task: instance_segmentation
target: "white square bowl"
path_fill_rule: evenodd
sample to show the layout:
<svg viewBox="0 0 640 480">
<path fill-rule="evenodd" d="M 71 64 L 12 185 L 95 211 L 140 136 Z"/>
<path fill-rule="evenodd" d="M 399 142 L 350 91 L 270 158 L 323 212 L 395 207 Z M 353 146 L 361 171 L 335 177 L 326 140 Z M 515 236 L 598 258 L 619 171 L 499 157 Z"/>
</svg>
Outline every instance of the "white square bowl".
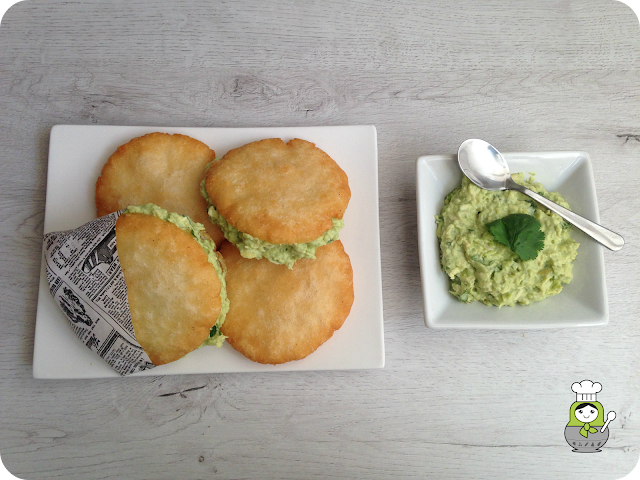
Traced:
<svg viewBox="0 0 640 480">
<path fill-rule="evenodd" d="M 572 230 L 572 237 L 580 243 L 573 270 L 574 276 L 572 282 L 564 287 L 561 293 L 530 305 L 498 308 L 475 302 L 467 304 L 460 302 L 448 292 L 449 280 L 441 268 L 439 247 L 436 235 L 435 215 L 440 212 L 446 195 L 460 184 L 463 176 L 455 155 L 420 156 L 416 164 L 418 232 L 419 236 L 419 250 L 425 321 L 428 328 L 532 329 L 604 325 L 608 323 L 608 308 L 604 268 L 603 247 L 575 227 Z M 540 182 L 549 191 L 557 191 L 567 200 L 573 211 L 597 223 L 599 219 L 594 179 L 589 155 L 584 152 L 540 152 L 536 153 L 503 153 L 511 172 L 535 173 L 535 180 Z"/>
</svg>

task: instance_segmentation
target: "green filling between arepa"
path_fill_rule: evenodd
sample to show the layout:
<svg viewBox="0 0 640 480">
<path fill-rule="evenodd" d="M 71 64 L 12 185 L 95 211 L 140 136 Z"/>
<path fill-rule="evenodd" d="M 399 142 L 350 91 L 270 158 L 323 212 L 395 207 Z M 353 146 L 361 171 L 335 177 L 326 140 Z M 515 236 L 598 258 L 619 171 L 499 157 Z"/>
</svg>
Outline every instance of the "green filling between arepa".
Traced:
<svg viewBox="0 0 640 480">
<path fill-rule="evenodd" d="M 209 338 L 204 341 L 202 345 L 213 345 L 221 347 L 226 337 L 221 333 L 220 329 L 224 322 L 230 305 L 229 299 L 227 295 L 225 273 L 225 268 L 224 264 L 220 262 L 219 255 L 216 251 L 214 242 L 201 237 L 200 232 L 204 231 L 205 227 L 201 224 L 193 221 L 187 216 L 168 211 L 154 204 L 149 203 L 145 205 L 129 206 L 123 213 L 137 213 L 149 215 L 171 223 L 192 236 L 205 251 L 207 254 L 208 260 L 213 266 L 220 280 L 221 286 L 221 310 L 218 318 L 215 324 L 211 329 Z"/>
<path fill-rule="evenodd" d="M 243 257 L 257 259 L 265 258 L 276 264 L 283 264 L 292 269 L 295 261 L 303 258 L 314 259 L 316 249 L 339 239 L 339 232 L 344 226 L 343 219 L 332 219 L 333 227 L 326 231 L 318 238 L 310 242 L 293 244 L 274 244 L 238 230 L 228 222 L 217 210 L 213 204 L 206 190 L 206 175 L 200 185 L 200 192 L 209 205 L 208 214 L 212 222 L 220 227 L 226 239 L 235 245 Z M 209 168 L 212 162 L 205 167 L 205 175 Z"/>
</svg>

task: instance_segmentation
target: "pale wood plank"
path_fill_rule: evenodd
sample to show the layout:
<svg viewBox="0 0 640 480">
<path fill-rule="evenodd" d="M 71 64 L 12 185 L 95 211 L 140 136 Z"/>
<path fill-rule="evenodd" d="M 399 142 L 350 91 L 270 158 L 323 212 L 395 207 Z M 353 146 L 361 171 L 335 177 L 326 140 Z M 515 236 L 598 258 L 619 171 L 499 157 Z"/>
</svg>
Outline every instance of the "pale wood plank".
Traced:
<svg viewBox="0 0 640 480">
<path fill-rule="evenodd" d="M 552 478 L 620 478 L 638 462 L 640 442 L 638 317 L 640 196 L 635 193 L 640 172 L 640 29 L 630 9 L 615 1 L 510 2 L 497 0 L 488 2 L 190 2 L 22 2 L 5 15 L 0 30 L 0 256 L 2 260 L 0 318 L 0 451 L 5 466 L 23 478 L 435 478 L 439 479 Z M 30 375 L 44 205 L 49 129 L 56 123 L 209 126 L 376 124 L 379 141 L 380 208 L 387 364 L 382 371 L 191 376 L 89 381 L 34 381 Z M 417 247 L 414 168 L 419 155 L 454 152 L 461 141 L 469 137 L 482 137 L 505 150 L 587 150 L 593 158 L 602 222 L 628 238 L 622 252 L 605 254 L 611 321 L 608 327 L 586 331 L 497 332 L 434 332 L 423 326 Z M 610 440 L 599 455 L 572 455 L 562 435 L 573 397 L 569 385 L 584 378 L 601 381 L 604 409 L 617 411 Z"/>
</svg>

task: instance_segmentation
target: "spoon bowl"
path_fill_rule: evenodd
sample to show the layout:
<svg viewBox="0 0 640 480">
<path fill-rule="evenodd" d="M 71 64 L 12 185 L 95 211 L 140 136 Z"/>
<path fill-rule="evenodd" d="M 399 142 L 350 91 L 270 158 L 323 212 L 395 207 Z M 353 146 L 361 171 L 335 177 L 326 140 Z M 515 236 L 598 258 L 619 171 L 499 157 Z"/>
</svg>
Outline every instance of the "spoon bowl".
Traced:
<svg viewBox="0 0 640 480">
<path fill-rule="evenodd" d="M 557 214 L 565 220 L 578 228 L 609 249 L 616 251 L 622 248 L 624 244 L 624 240 L 620 235 L 576 214 L 569 210 L 514 182 L 511 176 L 508 165 L 501 153 L 494 147 L 485 141 L 478 139 L 469 139 L 461 144 L 458 151 L 458 163 L 463 173 L 476 185 L 481 188 L 492 191 L 503 190 L 516 190 L 530 197 L 540 204 Z"/>
<path fill-rule="evenodd" d="M 481 188 L 494 191 L 507 189 L 507 181 L 511 178 L 508 164 L 500 152 L 491 145 L 481 140 L 475 139 L 465 140 L 460 147 L 458 153 L 458 163 L 464 174 L 475 184 Z"/>
</svg>

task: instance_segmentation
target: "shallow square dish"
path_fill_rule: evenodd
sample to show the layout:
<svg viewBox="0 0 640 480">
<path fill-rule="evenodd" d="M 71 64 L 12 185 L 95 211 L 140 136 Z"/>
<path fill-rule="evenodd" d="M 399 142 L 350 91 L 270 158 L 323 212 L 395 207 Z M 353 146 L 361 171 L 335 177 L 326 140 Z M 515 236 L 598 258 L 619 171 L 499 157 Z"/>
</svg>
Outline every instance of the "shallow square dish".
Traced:
<svg viewBox="0 0 640 480">
<path fill-rule="evenodd" d="M 521 306 L 496 308 L 477 302 L 467 304 L 460 302 L 448 292 L 449 280 L 440 267 L 439 247 L 436 235 L 435 215 L 440 212 L 446 195 L 461 183 L 462 174 L 455 155 L 421 156 L 417 161 L 417 205 L 420 265 L 424 306 L 425 324 L 431 328 L 533 329 L 557 327 L 571 327 L 601 325 L 608 323 L 608 308 L 604 269 L 603 247 L 576 228 L 572 228 L 572 237 L 580 243 L 573 270 L 574 278 L 570 284 L 564 286 L 561 293 L 528 306 Z M 503 153 L 511 172 L 535 173 L 535 180 L 540 182 L 549 191 L 557 191 L 567 200 L 573 211 L 595 222 L 599 222 L 595 187 L 590 158 L 586 152 L 548 152 L 544 153 Z"/>
<path fill-rule="evenodd" d="M 340 233 L 340 237 L 351 260 L 354 272 L 355 300 L 349 316 L 341 329 L 315 352 L 304 359 L 275 366 L 253 363 L 225 343 L 222 348 L 205 347 L 190 353 L 178 361 L 134 374 L 138 376 L 174 374 L 380 368 L 384 366 L 384 350 L 378 204 L 377 136 L 375 126 L 254 128 L 167 128 L 155 127 L 58 125 L 51 130 L 44 233 L 73 229 L 95 218 L 95 184 L 104 164 L 117 147 L 136 137 L 155 131 L 185 134 L 206 143 L 220 156 L 231 149 L 256 140 L 279 137 L 286 141 L 297 137 L 313 142 L 333 158 L 348 175 L 352 196 L 345 214 L 345 226 Z M 90 378 L 119 376 L 107 363 L 81 343 L 73 332 L 68 321 L 49 293 L 44 267 L 42 262 L 36 323 L 33 372 L 35 378 Z"/>
</svg>

